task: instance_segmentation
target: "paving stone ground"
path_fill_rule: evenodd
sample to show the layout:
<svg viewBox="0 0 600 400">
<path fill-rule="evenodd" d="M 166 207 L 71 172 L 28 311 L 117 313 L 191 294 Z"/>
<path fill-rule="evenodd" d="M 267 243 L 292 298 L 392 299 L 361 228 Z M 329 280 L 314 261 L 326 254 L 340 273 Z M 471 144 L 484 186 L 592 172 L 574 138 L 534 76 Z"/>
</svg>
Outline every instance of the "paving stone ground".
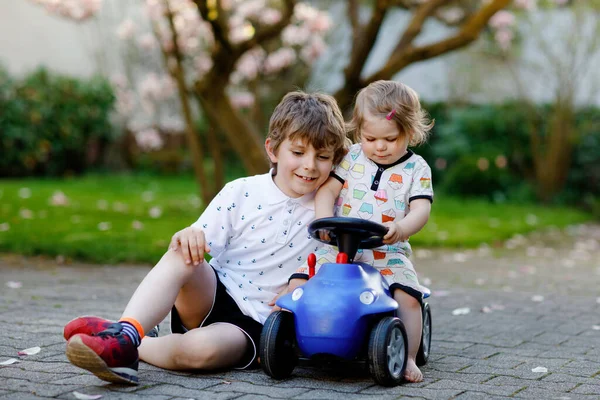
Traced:
<svg viewBox="0 0 600 400">
<path fill-rule="evenodd" d="M 139 282 L 148 271 L 150 266 L 103 266 L 74 263 L 66 265 L 45 259 L 0 254 L 0 362 L 15 357 L 19 363 L 0 367 L 0 399 L 75 399 L 74 391 L 107 399 L 304 399 L 489 399 L 512 398 L 543 399 L 600 399 L 600 225 L 586 225 L 563 231 L 552 231 L 515 238 L 502 245 L 465 252 L 442 250 L 416 252 L 415 261 L 422 280 L 432 288 L 433 337 L 430 361 L 423 369 L 425 382 L 389 388 L 377 386 L 361 365 L 327 366 L 301 365 L 289 380 L 275 381 L 259 370 L 210 373 L 182 373 L 162 370 L 143 363 L 140 367 L 140 386 L 132 387 L 109 384 L 67 363 L 62 328 L 73 317 L 86 314 L 117 318 Z M 40 353 L 29 356 L 18 356 L 17 351 L 40 345 Z M 468 307 L 469 313 L 453 316 L 454 310 Z M 548 372 L 531 372 L 538 367 L 544 367 Z M 19 282 L 23 285 L 16 289 L 11 282 Z"/>
</svg>

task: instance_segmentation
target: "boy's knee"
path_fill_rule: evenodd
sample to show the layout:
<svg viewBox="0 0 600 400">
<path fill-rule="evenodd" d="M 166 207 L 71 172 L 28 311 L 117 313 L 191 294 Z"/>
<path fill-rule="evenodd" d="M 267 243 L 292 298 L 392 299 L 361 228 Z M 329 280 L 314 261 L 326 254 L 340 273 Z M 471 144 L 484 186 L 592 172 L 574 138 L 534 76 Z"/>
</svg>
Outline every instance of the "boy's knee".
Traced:
<svg viewBox="0 0 600 400">
<path fill-rule="evenodd" d="M 217 356 L 215 349 L 208 346 L 198 346 L 198 343 L 191 343 L 187 340 L 182 340 L 178 345 L 174 353 L 174 361 L 178 367 L 178 369 L 204 369 L 214 364 L 214 362 Z"/>
</svg>

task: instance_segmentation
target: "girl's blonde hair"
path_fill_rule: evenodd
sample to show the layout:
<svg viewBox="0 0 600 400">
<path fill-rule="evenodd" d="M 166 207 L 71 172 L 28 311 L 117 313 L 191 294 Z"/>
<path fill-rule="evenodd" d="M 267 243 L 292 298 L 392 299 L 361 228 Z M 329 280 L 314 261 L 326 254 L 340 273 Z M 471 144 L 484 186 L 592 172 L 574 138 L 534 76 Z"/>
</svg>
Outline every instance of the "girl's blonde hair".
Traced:
<svg viewBox="0 0 600 400">
<path fill-rule="evenodd" d="M 389 119 L 395 121 L 401 134 L 409 135 L 408 146 L 414 146 L 425 143 L 434 124 L 427 113 L 421 106 L 418 95 L 413 89 L 399 82 L 387 80 L 380 80 L 372 83 L 358 92 L 351 121 L 347 124 L 347 129 L 357 143 L 361 141 L 361 127 L 366 113 L 376 117 L 385 118 L 390 115 Z"/>
</svg>

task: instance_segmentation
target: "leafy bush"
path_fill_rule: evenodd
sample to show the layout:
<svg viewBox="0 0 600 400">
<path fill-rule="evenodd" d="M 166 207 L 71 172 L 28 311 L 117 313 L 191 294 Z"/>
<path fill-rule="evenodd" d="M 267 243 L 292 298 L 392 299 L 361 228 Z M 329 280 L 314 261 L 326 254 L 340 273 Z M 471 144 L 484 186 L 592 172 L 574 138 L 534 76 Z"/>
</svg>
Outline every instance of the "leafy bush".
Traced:
<svg viewBox="0 0 600 400">
<path fill-rule="evenodd" d="M 6 71 L 0 71 L 0 154 L 0 176 L 50 175 L 55 176 L 82 172 L 87 165 L 88 151 L 106 145 L 112 137 L 112 128 L 109 121 L 109 116 L 114 100 L 113 92 L 108 82 L 102 78 L 76 79 L 53 74 L 42 68 L 19 81 L 11 81 Z"/>
<path fill-rule="evenodd" d="M 442 121 L 436 120 L 436 127 L 428 145 L 416 149 L 432 166 L 437 187 L 446 192 L 458 195 L 485 197 L 498 201 L 506 200 L 527 201 L 534 200 L 533 163 L 530 140 L 531 109 L 518 103 L 507 103 L 498 105 L 474 105 L 451 108 L 447 106 L 444 112 L 436 111 L 443 117 Z M 600 193 L 600 109 L 592 107 L 576 111 L 576 130 L 578 135 L 575 139 L 572 163 L 567 184 L 563 193 L 557 200 L 564 203 L 586 203 L 590 209 L 597 203 Z M 543 134 L 546 122 L 550 120 L 552 109 L 546 105 L 539 105 L 535 111 L 538 116 L 534 123 L 536 127 Z"/>
</svg>

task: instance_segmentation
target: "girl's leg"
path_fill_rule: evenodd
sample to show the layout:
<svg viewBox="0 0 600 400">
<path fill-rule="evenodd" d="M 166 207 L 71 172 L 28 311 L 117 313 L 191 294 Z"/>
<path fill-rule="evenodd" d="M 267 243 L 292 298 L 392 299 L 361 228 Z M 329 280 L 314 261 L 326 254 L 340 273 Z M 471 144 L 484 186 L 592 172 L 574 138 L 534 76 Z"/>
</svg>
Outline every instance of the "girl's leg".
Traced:
<svg viewBox="0 0 600 400">
<path fill-rule="evenodd" d="M 212 307 L 216 286 L 216 277 L 212 268 L 205 262 L 198 266 L 186 265 L 178 251 L 169 250 L 146 276 L 142 281 L 131 298 L 123 313 L 123 317 L 133 318 L 141 324 L 146 333 L 163 320 L 168 315 L 174 303 L 178 311 L 184 326 L 189 329 L 195 328 L 201 323 Z"/>
<path fill-rule="evenodd" d="M 416 364 L 416 355 L 420 346 L 422 330 L 422 311 L 421 306 L 417 299 L 410 295 L 400 289 L 394 290 L 394 299 L 399 303 L 399 315 L 407 330 L 408 342 L 408 359 L 405 374 L 405 379 L 410 382 L 420 382 L 424 379 L 422 373 Z"/>
<path fill-rule="evenodd" d="M 246 352 L 249 341 L 246 335 L 239 328 L 227 323 L 220 323 L 194 329 L 182 334 L 173 334 L 157 338 L 145 338 L 139 348 L 140 359 L 148 363 L 165 369 L 178 370 L 199 369 L 210 370 L 237 366 L 241 362 Z"/>
</svg>

